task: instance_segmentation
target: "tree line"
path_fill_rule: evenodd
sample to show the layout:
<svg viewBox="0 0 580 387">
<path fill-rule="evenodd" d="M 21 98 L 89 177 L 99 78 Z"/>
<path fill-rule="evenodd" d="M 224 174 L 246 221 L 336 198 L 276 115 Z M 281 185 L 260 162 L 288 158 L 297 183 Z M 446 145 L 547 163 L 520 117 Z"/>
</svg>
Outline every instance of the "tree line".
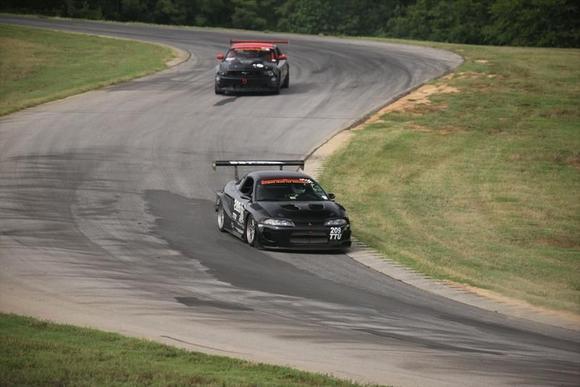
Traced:
<svg viewBox="0 0 580 387">
<path fill-rule="evenodd" d="M 245 29 L 320 34 L 387 37 L 473 44 L 557 47 L 580 47 L 580 1 L 576 0 L 2 0 L 0 10 L 4 12 L 31 13 L 65 17 L 167 24 L 241 28 Z"/>
</svg>

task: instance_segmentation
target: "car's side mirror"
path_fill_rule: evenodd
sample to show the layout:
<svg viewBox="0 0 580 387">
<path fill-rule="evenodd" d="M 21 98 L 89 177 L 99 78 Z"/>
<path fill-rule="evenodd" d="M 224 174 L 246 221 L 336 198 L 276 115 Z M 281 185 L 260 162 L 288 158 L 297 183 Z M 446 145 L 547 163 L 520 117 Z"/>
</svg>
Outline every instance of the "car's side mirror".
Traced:
<svg viewBox="0 0 580 387">
<path fill-rule="evenodd" d="M 335 200 L 336 197 L 334 193 L 328 193 L 327 195 L 330 200 Z"/>
<path fill-rule="evenodd" d="M 225 57 L 223 53 L 219 53 L 216 55 L 216 59 L 222 61 L 223 61 Z"/>
<path fill-rule="evenodd" d="M 286 54 L 281 54 L 278 56 L 278 60 L 287 60 L 288 58 Z"/>
</svg>

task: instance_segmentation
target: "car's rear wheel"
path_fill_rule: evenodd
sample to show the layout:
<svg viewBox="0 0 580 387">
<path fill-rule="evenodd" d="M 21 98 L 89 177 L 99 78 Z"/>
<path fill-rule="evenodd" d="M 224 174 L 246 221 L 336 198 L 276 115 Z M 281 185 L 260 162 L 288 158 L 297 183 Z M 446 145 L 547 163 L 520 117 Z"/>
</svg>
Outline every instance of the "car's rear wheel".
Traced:
<svg viewBox="0 0 580 387">
<path fill-rule="evenodd" d="M 254 218 L 250 215 L 249 215 L 246 221 L 245 226 L 245 230 L 244 235 L 247 242 L 251 246 L 259 248 L 259 245 L 257 235 L 258 232 L 257 227 L 257 223 Z"/>
<path fill-rule="evenodd" d="M 222 205 L 221 202 L 218 206 L 217 211 L 217 226 L 219 231 L 224 232 L 225 232 L 225 213 Z"/>
</svg>

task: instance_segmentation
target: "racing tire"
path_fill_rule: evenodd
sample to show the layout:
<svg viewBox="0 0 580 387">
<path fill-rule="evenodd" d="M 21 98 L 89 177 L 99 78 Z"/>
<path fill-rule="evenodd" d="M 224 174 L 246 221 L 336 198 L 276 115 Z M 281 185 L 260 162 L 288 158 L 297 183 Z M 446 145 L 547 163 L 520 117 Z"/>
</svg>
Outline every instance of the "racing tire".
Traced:
<svg viewBox="0 0 580 387">
<path fill-rule="evenodd" d="M 282 87 L 283 88 L 289 88 L 289 74 L 288 72 L 283 82 Z"/>
<path fill-rule="evenodd" d="M 219 88 L 216 82 L 214 89 L 215 91 L 216 96 L 217 95 L 223 95 L 224 93 L 223 89 Z"/>
<path fill-rule="evenodd" d="M 225 232 L 225 218 L 226 216 L 222 205 L 221 202 L 218 206 L 217 211 L 217 227 L 220 232 Z"/>
<path fill-rule="evenodd" d="M 253 217 L 253 216 L 249 215 L 246 220 L 245 225 L 244 234 L 244 238 L 249 245 L 258 249 L 261 247 L 258 240 L 258 230 L 257 223 Z"/>
</svg>

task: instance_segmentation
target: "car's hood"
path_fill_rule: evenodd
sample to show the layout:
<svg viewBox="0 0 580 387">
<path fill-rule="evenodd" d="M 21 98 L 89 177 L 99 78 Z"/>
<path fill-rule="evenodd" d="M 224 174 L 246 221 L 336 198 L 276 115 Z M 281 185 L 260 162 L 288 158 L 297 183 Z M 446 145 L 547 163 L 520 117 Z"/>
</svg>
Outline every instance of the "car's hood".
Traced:
<svg viewBox="0 0 580 387">
<path fill-rule="evenodd" d="M 342 218 L 346 215 L 343 207 L 332 201 L 313 201 L 309 202 L 291 201 L 286 202 L 258 202 L 256 205 L 264 217 L 281 218 L 290 219 L 296 222 L 321 222 L 327 219 L 338 218 Z"/>
</svg>

